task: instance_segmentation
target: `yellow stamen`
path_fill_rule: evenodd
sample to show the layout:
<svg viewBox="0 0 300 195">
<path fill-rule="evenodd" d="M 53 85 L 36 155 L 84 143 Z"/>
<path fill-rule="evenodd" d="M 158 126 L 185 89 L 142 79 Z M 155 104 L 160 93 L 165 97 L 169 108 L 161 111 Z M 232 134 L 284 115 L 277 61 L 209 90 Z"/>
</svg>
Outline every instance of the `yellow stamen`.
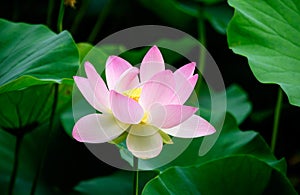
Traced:
<svg viewBox="0 0 300 195">
<path fill-rule="evenodd" d="M 129 90 L 128 90 L 122 93 L 125 95 L 138 102 L 139 99 L 142 91 L 142 88 L 137 88 Z"/>
<path fill-rule="evenodd" d="M 122 93 L 126 96 L 136 101 L 137 102 L 138 102 L 141 95 L 142 89 L 143 88 L 133 88 L 135 89 L 128 90 Z M 142 118 L 140 123 L 143 124 L 147 124 L 149 118 L 149 114 L 146 112 L 145 112 Z"/>
<path fill-rule="evenodd" d="M 141 121 L 141 123 L 146 124 L 148 120 L 148 113 L 145 112 L 143 117 Z"/>
</svg>

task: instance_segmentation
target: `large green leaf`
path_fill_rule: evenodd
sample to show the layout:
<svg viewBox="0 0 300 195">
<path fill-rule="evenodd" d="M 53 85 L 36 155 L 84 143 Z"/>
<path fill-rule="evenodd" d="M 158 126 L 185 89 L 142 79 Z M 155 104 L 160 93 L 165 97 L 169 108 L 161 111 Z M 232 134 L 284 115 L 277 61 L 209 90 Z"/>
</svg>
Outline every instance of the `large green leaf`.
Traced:
<svg viewBox="0 0 300 195">
<path fill-rule="evenodd" d="M 46 27 L 42 25 L 33 25 L 22 23 L 14 23 L 1 19 L 0 20 L 0 93 L 21 89 L 25 87 L 52 82 L 61 83 L 63 79 L 72 77 L 76 72 L 79 61 L 77 48 L 70 34 L 65 31 L 57 35 L 51 31 Z"/>
<path fill-rule="evenodd" d="M 177 167 L 173 167 L 165 171 L 157 177 L 150 181 L 145 187 L 142 194 L 212 194 L 217 195 L 226 194 L 236 195 L 245 194 L 270 194 L 270 192 L 276 192 L 276 194 L 297 194 L 286 177 L 276 170 L 267 164 L 253 157 L 245 155 L 240 156 L 233 156 L 209 162 L 198 166 L 185 168 Z"/>
<path fill-rule="evenodd" d="M 229 25 L 228 30 L 228 42 L 231 49 L 236 53 L 247 57 L 249 62 L 250 67 L 256 78 L 263 83 L 278 83 L 288 96 L 290 103 L 294 105 L 300 106 L 300 59 L 299 55 L 300 51 L 300 28 L 299 24 L 300 18 L 300 3 L 296 0 L 283 0 L 279 1 L 267 0 L 263 1 L 259 0 L 250 1 L 234 0 L 229 0 L 229 4 L 235 8 L 234 16 Z"/>
</svg>

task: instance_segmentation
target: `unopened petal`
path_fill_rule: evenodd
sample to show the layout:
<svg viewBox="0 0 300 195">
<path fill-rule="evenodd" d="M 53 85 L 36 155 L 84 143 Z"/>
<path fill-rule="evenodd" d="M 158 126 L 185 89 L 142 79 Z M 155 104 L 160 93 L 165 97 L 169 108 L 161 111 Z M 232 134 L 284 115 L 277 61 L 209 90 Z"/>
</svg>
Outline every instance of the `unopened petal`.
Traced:
<svg viewBox="0 0 300 195">
<path fill-rule="evenodd" d="M 159 128 L 170 128 L 176 126 L 180 124 L 192 116 L 197 110 L 197 108 L 189 106 L 181 105 L 168 105 L 154 104 L 149 110 L 149 114 L 150 116 L 149 123 Z"/>
<path fill-rule="evenodd" d="M 105 71 L 107 83 L 109 90 L 114 89 L 116 84 L 120 78 L 121 75 L 128 69 L 132 67 L 130 63 L 123 59 L 117 56 L 111 56 L 107 59 L 106 63 L 106 67 Z"/>
<path fill-rule="evenodd" d="M 159 155 L 162 149 L 163 145 L 163 141 L 159 133 L 160 132 L 158 132 L 154 134 L 149 136 L 137 136 L 132 134 L 128 134 L 128 136 L 126 142 L 128 149 L 133 155 L 137 157 L 142 159 L 146 159 L 153 158 Z"/>
<path fill-rule="evenodd" d="M 140 70 L 140 74 L 141 82 L 144 82 L 148 80 L 157 73 L 161 71 L 165 70 L 164 60 L 163 59 L 162 55 L 157 46 L 153 46 L 146 54 L 143 59 L 141 65 Z"/>
<path fill-rule="evenodd" d="M 114 118 L 112 114 L 91 114 L 83 117 L 78 120 L 75 125 L 73 129 L 72 135 L 77 141 L 91 143 L 102 143 L 110 141 L 114 139 L 123 133 L 128 127 L 128 125 L 120 123 Z"/>
<path fill-rule="evenodd" d="M 138 124 L 141 120 L 144 114 L 144 111 L 142 107 L 134 100 L 117 92 L 111 89 L 110 94 L 110 99 L 111 109 L 115 117 L 119 120 L 124 123 L 131 124 Z"/>
<path fill-rule="evenodd" d="M 176 137 L 187 138 L 193 138 L 197 137 L 206 136 L 212 134 L 216 131 L 214 127 L 207 121 L 201 117 L 197 115 L 194 115 L 182 123 L 177 126 L 171 128 L 165 129 L 160 129 L 163 131 L 168 134 Z"/>
</svg>

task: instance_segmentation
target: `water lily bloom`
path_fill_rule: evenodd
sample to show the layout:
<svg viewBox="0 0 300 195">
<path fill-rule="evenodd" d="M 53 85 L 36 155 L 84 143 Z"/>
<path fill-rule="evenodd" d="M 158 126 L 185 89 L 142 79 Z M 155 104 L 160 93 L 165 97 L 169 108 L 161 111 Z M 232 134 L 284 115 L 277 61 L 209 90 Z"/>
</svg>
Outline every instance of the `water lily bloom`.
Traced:
<svg viewBox="0 0 300 195">
<path fill-rule="evenodd" d="M 77 121 L 73 129 L 73 137 L 80 142 L 97 143 L 111 142 L 122 135 L 126 135 L 126 144 L 128 149 L 134 156 L 144 159 L 152 158 L 158 156 L 163 148 L 163 144 L 172 144 L 172 140 L 169 135 L 184 138 L 192 138 L 209 135 L 215 132 L 214 128 L 211 124 L 201 117 L 194 114 L 199 108 L 183 105 L 191 94 L 194 88 L 198 78 L 197 74 L 194 75 L 195 63 L 190 63 L 180 68 L 174 72 L 170 70 L 165 70 L 165 66 L 163 58 L 158 48 L 154 45 L 144 57 L 139 69 L 133 66 L 125 60 L 116 56 L 111 56 L 107 59 L 105 72 L 107 84 L 106 84 L 96 71 L 92 64 L 88 62 L 85 63 L 85 71 L 88 78 L 74 76 L 75 83 L 84 97 L 90 105 L 100 112 L 88 115 L 81 118 Z"/>
</svg>

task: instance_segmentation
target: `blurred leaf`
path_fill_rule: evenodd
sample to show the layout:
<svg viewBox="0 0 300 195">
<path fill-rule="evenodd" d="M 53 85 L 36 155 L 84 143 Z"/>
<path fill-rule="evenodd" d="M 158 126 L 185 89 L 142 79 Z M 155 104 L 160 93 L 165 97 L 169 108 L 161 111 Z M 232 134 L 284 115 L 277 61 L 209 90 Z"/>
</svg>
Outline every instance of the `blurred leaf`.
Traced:
<svg viewBox="0 0 300 195">
<path fill-rule="evenodd" d="M 187 24 L 191 23 L 196 13 L 196 15 L 198 14 L 193 11 L 193 9 L 187 9 L 187 7 L 183 6 L 178 2 L 174 0 L 163 0 L 165 1 L 157 0 L 139 0 L 140 3 L 145 7 L 152 11 L 166 22 L 176 27 L 180 27 L 181 28 L 186 27 Z"/>
<path fill-rule="evenodd" d="M 74 75 L 78 67 L 78 52 L 75 44 L 70 34 L 65 31 L 57 35 L 51 31 L 46 27 L 42 25 L 33 25 L 22 23 L 14 23 L 1 19 L 0 20 L 0 47 L 0 93 L 21 89 L 25 87 L 41 84 L 52 83 L 61 83 L 64 78 L 69 78 Z"/>
<path fill-rule="evenodd" d="M 238 124 L 241 124 L 251 112 L 252 105 L 248 98 L 248 96 L 246 92 L 241 88 L 237 85 L 231 85 L 226 89 L 227 103 L 227 111 L 232 114 L 235 118 Z"/>
<path fill-rule="evenodd" d="M 242 89 L 242 88 L 235 84 L 233 84 L 226 88 L 227 106 L 227 112 L 228 112 L 234 116 L 238 124 L 241 124 L 247 117 L 250 113 L 252 108 L 252 105 L 248 98 L 247 92 Z M 207 85 L 202 85 L 200 91 L 199 96 L 200 112 L 201 110 L 204 112 L 203 115 L 209 117 L 210 113 L 211 97 L 208 90 Z M 215 92 L 213 92 L 218 99 L 218 96 L 222 95 L 222 91 L 221 93 Z"/>
<path fill-rule="evenodd" d="M 187 167 L 188 168 L 173 167 L 165 171 L 155 178 L 150 181 L 145 187 L 142 194 L 230 194 L 234 195 L 247 194 L 268 194 L 271 192 L 278 194 L 297 194 L 285 176 L 267 164 L 259 160 L 252 156 L 243 155 L 241 156 L 232 156 L 208 162 L 199 166 Z"/>
<path fill-rule="evenodd" d="M 194 0 L 192 1 L 199 2 L 207 4 L 214 4 L 226 1 L 224 0 Z"/>
<path fill-rule="evenodd" d="M 79 192 L 84 195 L 93 194 L 132 194 L 133 192 L 133 182 L 134 172 L 124 171 L 119 171 L 111 175 L 105 177 L 101 177 L 93 179 L 87 181 L 83 181 L 78 185 L 75 187 L 75 191 Z M 148 181 L 158 175 L 158 172 L 154 171 L 140 171 L 139 174 L 139 191 L 142 191 L 143 188 Z"/>
<path fill-rule="evenodd" d="M 204 15 L 205 17 L 211 24 L 215 29 L 218 32 L 222 34 L 226 34 L 226 30 L 229 22 L 233 15 L 233 10 L 227 5 L 217 5 L 215 6 L 208 6 L 204 7 Z"/>
<path fill-rule="evenodd" d="M 47 132 L 48 123 L 44 123 L 38 127 L 31 133 L 26 136 L 25 135 L 21 145 L 19 157 L 19 164 L 17 172 L 17 177 L 13 194 L 17 195 L 30 194 L 31 185 L 37 169 L 39 160 L 42 155 L 42 151 L 44 150 L 45 144 L 49 134 L 48 130 Z M 7 133 L 0 128 L 0 177 L 0 185 L 1 193 L 7 194 L 10 178 L 13 166 L 14 159 L 15 137 Z M 46 194 L 52 194 L 52 191 L 50 187 L 46 187 L 43 185 L 39 185 L 37 193 Z"/>
<path fill-rule="evenodd" d="M 84 58 L 93 47 L 94 46 L 88 43 L 78 43 L 77 46 L 79 52 L 79 56 L 80 62 L 82 62 Z"/>
<path fill-rule="evenodd" d="M 300 50 L 300 28 L 299 24 L 300 16 L 300 11 L 299 2 L 295 0 L 271 1 L 273 0 L 259 1 L 248 1 L 230 0 L 229 4 L 235 8 L 235 14 L 228 27 L 228 42 L 231 49 L 236 53 L 247 57 L 251 69 L 257 79 L 263 83 L 272 83 L 279 84 L 286 93 L 292 105 L 300 106 L 300 60 L 299 56 Z"/>
</svg>

